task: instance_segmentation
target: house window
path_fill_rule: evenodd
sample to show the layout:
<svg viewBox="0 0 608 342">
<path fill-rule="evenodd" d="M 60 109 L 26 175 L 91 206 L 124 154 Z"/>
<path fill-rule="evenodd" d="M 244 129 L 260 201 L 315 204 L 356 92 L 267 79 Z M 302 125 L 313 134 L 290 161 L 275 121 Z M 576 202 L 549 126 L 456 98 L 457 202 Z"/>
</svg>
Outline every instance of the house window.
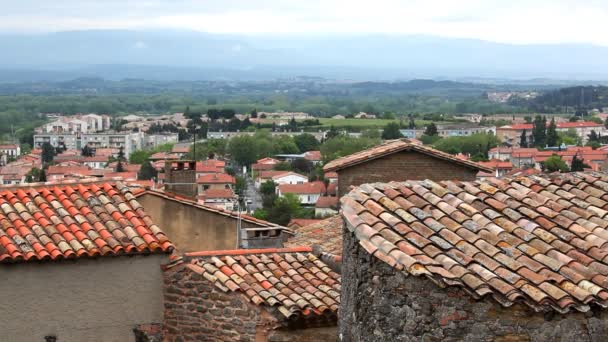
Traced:
<svg viewBox="0 0 608 342">
<path fill-rule="evenodd" d="M 225 189 L 230 189 L 230 185 L 229 184 L 225 184 Z"/>
<path fill-rule="evenodd" d="M 208 190 L 210 186 L 208 185 L 204 185 L 203 188 L 204 190 Z"/>
<path fill-rule="evenodd" d="M 311 202 L 311 196 L 310 195 L 306 196 L 308 197 L 308 202 Z"/>
</svg>

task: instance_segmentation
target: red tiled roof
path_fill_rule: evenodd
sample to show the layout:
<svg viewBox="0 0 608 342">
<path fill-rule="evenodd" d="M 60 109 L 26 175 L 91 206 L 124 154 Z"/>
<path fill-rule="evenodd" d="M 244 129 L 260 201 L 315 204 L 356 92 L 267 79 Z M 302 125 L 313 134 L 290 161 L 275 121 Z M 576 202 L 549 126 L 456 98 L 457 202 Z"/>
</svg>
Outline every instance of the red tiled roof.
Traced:
<svg viewBox="0 0 608 342">
<path fill-rule="evenodd" d="M 605 308 L 608 304 L 608 186 L 608 175 L 600 173 L 571 173 L 551 178 L 535 176 L 498 179 L 494 178 L 473 182 L 445 181 L 437 183 L 430 181 L 415 181 L 368 184 L 361 185 L 342 198 L 342 209 L 347 228 L 354 233 L 361 246 L 375 257 L 408 274 L 426 277 L 441 286 L 458 286 L 475 298 L 491 296 L 504 306 L 510 306 L 516 302 L 523 302 L 537 311 L 552 309 L 564 313 L 573 309 L 586 312 L 593 303 Z"/>
<path fill-rule="evenodd" d="M 304 158 L 307 160 L 314 161 L 318 161 L 322 160 L 321 153 L 320 151 L 309 151 L 304 153 Z"/>
<path fill-rule="evenodd" d="M 287 226 L 291 228 L 292 227 L 303 227 L 312 224 L 317 223 L 321 221 L 320 219 L 308 219 L 296 218 L 292 218 L 289 222 Z"/>
<path fill-rule="evenodd" d="M 323 194 L 325 191 L 325 187 L 324 183 L 319 181 L 314 181 L 316 182 L 311 182 L 299 184 L 279 184 L 278 188 L 281 194 L 287 193 L 300 194 Z"/>
<path fill-rule="evenodd" d="M 513 167 L 512 163 L 508 161 L 505 161 L 494 159 L 486 162 L 477 162 L 480 164 L 493 169 L 512 169 Z"/>
<path fill-rule="evenodd" d="M 224 173 L 215 173 L 213 174 L 208 174 L 198 177 L 197 182 L 197 183 L 202 184 L 234 184 L 236 179 L 232 176 L 228 174 Z"/>
<path fill-rule="evenodd" d="M 190 146 L 182 146 L 174 145 L 171 151 L 173 153 L 189 153 L 190 149 Z"/>
<path fill-rule="evenodd" d="M 571 128 L 592 127 L 600 127 L 604 125 L 593 122 L 589 122 L 581 121 L 579 122 L 564 122 L 556 123 L 556 128 Z M 522 129 L 530 130 L 533 128 L 533 124 L 517 124 L 509 125 L 498 127 L 498 129 L 503 130 L 524 130 Z M 546 124 L 549 125 L 549 123 Z"/>
<path fill-rule="evenodd" d="M 338 173 L 336 172 L 329 172 L 325 173 L 324 177 L 327 179 L 334 178 L 338 178 Z"/>
<path fill-rule="evenodd" d="M 258 176 L 258 178 L 265 179 L 269 179 L 274 177 L 280 175 L 288 174 L 290 171 L 283 170 L 277 171 L 279 170 L 272 170 L 270 171 L 261 171 Z"/>
<path fill-rule="evenodd" d="M 153 154 L 148 158 L 151 160 L 174 160 L 179 159 L 179 156 L 177 154 L 166 152 L 158 152 Z"/>
<path fill-rule="evenodd" d="M 19 146 L 15 144 L 0 144 L 0 149 L 3 150 L 15 149 Z"/>
<path fill-rule="evenodd" d="M 88 175 L 90 172 L 91 168 L 87 166 L 78 167 L 72 166 L 60 166 L 52 165 L 48 167 L 47 172 L 46 170 L 47 175 L 54 175 L 58 174 L 60 175 L 64 174 L 66 175 L 73 174 L 77 174 Z"/>
<path fill-rule="evenodd" d="M 267 170 L 271 170 L 273 169 L 275 165 L 274 164 L 270 164 L 254 163 L 256 164 L 252 164 L 252 170 L 256 171 Z"/>
<path fill-rule="evenodd" d="M 200 197 L 209 199 L 210 198 L 234 198 L 235 196 L 234 192 L 230 189 L 206 189 L 200 196 Z"/>
<path fill-rule="evenodd" d="M 264 158 L 263 158 L 256 161 L 256 164 L 271 164 L 271 165 L 279 163 L 280 162 L 276 159 L 268 157 Z"/>
<path fill-rule="evenodd" d="M 337 208 L 338 204 L 338 197 L 334 196 L 320 196 L 315 205 L 316 208 Z"/>
<path fill-rule="evenodd" d="M 327 187 L 327 193 L 328 195 L 337 196 L 337 183 L 329 183 Z"/>
<path fill-rule="evenodd" d="M 336 171 L 388 155 L 398 152 L 405 151 L 413 151 L 425 154 L 434 157 L 450 161 L 463 166 L 481 171 L 489 172 L 493 170 L 474 162 L 457 158 L 455 156 L 421 145 L 412 143 L 405 139 L 399 139 L 390 141 L 363 151 L 358 152 L 332 161 L 325 165 L 323 169 L 325 172 Z"/>
<path fill-rule="evenodd" d="M 173 246 L 159 227 L 154 224 L 127 186 L 119 182 L 114 185 L 109 183 L 99 184 L 84 184 L 63 185 L 33 188 L 19 188 L 0 192 L 0 224 L 0 261 L 5 262 L 66 259 L 84 257 L 111 256 L 125 254 L 167 253 L 173 251 Z"/>
<path fill-rule="evenodd" d="M 286 247 L 305 246 L 318 246 L 325 252 L 337 255 L 342 255 L 342 229 L 343 223 L 341 215 L 336 215 L 318 222 L 307 225 L 296 229 L 295 236 L 289 238 L 285 245 Z"/>
<path fill-rule="evenodd" d="M 297 317 L 312 318 L 322 316 L 335 318 L 338 310 L 340 300 L 341 278 L 339 274 L 333 271 L 324 263 L 311 253 L 311 247 L 297 247 L 292 249 L 282 249 L 219 251 L 196 253 L 187 253 L 185 258 L 192 259 L 185 267 L 202 276 L 221 290 L 225 292 L 238 292 L 255 305 L 271 307 L 279 311 L 281 319 L 292 319 Z"/>
</svg>

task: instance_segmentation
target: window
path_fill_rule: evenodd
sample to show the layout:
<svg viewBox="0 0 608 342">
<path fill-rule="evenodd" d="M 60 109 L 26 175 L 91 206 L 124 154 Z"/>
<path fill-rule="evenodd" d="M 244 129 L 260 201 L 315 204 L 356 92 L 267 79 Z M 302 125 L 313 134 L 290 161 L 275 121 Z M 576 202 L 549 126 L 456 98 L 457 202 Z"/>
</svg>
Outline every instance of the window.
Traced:
<svg viewBox="0 0 608 342">
<path fill-rule="evenodd" d="M 204 190 L 208 190 L 210 186 L 208 185 L 204 185 L 203 188 Z"/>
</svg>

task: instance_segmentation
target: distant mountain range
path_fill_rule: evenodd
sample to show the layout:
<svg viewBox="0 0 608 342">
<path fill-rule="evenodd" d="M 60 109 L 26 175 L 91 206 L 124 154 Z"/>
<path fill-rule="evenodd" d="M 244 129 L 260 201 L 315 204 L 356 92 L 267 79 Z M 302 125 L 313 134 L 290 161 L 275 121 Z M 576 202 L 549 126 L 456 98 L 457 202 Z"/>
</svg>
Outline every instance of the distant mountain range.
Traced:
<svg viewBox="0 0 608 342">
<path fill-rule="evenodd" d="M 608 47 L 579 44 L 549 45 L 511 45 L 476 40 L 418 36 L 388 36 L 384 35 L 350 36 L 264 36 L 224 35 L 172 30 L 156 31 L 96 30 L 23 35 L 0 35 L 0 82 L 12 82 L 73 79 L 79 77 L 101 77 L 109 79 L 140 78 L 159 80 L 229 80 L 246 79 L 251 80 L 285 78 L 303 75 L 340 79 L 373 80 L 398 80 L 418 78 L 451 79 L 467 78 L 498 79 L 523 79 L 536 78 L 582 80 L 608 80 Z"/>
</svg>

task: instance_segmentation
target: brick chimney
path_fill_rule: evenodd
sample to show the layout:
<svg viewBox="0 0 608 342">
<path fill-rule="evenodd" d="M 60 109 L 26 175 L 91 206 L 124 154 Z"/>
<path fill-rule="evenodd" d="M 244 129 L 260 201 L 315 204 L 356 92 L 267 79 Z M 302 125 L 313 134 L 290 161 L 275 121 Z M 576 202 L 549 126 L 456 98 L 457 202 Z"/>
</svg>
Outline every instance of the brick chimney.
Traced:
<svg viewBox="0 0 608 342">
<path fill-rule="evenodd" d="M 165 163 L 165 190 L 169 192 L 193 199 L 195 199 L 197 195 L 196 172 L 196 162 L 192 160 L 176 160 L 172 161 L 168 160 Z"/>
</svg>

